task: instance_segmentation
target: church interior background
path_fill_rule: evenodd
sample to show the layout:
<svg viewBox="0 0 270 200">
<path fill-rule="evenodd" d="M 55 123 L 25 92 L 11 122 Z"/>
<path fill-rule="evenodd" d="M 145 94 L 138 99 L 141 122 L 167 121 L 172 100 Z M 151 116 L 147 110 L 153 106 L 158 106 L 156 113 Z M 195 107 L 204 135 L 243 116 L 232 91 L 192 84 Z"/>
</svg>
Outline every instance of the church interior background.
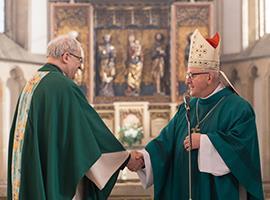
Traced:
<svg viewBox="0 0 270 200">
<path fill-rule="evenodd" d="M 83 71 L 78 71 L 74 81 L 81 87 L 91 104 L 97 111 L 106 124 L 126 147 L 132 149 L 141 149 L 149 141 L 158 135 L 161 129 L 165 126 L 175 113 L 185 91 L 185 74 L 190 34 L 197 28 L 206 36 L 212 36 L 217 30 L 221 35 L 222 48 L 221 66 L 241 95 L 249 101 L 255 108 L 260 146 L 261 163 L 265 196 L 270 199 L 270 0 L 211 0 L 207 1 L 147 0 L 0 0 L 0 134 L 0 199 L 6 196 L 7 155 L 9 131 L 17 99 L 25 83 L 46 60 L 46 45 L 49 40 L 60 34 L 69 34 L 79 40 L 83 45 L 85 62 Z M 117 183 L 109 199 L 152 199 L 153 189 L 143 190 L 136 174 L 125 169 L 120 175 Z"/>
</svg>

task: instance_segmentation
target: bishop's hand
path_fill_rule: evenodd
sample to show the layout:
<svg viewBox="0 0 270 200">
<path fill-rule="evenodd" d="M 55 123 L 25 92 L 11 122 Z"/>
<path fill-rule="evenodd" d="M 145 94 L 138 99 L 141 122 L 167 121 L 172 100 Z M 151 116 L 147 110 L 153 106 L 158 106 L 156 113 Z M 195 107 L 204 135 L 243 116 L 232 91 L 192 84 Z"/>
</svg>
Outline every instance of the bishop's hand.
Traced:
<svg viewBox="0 0 270 200">
<path fill-rule="evenodd" d="M 191 150 L 190 140 L 189 136 L 186 136 L 186 137 L 183 144 L 185 149 L 186 149 L 186 151 L 197 149 L 201 148 L 200 147 L 200 139 L 201 133 L 192 133 L 191 136 L 192 144 L 192 148 Z"/>
</svg>

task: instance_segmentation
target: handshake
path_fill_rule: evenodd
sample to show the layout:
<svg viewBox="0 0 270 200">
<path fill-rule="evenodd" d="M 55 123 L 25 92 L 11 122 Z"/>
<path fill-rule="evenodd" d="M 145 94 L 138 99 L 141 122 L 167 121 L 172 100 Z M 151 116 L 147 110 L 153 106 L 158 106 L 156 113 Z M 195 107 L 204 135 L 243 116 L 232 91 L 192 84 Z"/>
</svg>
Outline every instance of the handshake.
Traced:
<svg viewBox="0 0 270 200">
<path fill-rule="evenodd" d="M 137 151 L 131 151 L 130 156 L 129 163 L 128 161 L 127 167 L 129 170 L 135 172 L 145 167 L 144 158 L 142 153 Z"/>
</svg>

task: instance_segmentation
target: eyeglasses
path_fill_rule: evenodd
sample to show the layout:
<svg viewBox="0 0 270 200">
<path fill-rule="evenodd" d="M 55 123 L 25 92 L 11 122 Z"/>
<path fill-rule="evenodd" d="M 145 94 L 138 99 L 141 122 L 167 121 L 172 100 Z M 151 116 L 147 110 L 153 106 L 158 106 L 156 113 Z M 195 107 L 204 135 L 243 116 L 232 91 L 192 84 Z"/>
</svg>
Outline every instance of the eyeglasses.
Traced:
<svg viewBox="0 0 270 200">
<path fill-rule="evenodd" d="M 187 73 L 186 74 L 186 79 L 192 79 L 196 76 L 204 74 L 209 74 L 209 72 L 197 72 L 191 73 L 193 72 L 189 72 Z"/>
<path fill-rule="evenodd" d="M 79 60 L 82 65 L 83 61 L 83 58 L 74 54 L 69 52 L 69 54 L 73 56 L 78 59 L 79 59 Z"/>
</svg>

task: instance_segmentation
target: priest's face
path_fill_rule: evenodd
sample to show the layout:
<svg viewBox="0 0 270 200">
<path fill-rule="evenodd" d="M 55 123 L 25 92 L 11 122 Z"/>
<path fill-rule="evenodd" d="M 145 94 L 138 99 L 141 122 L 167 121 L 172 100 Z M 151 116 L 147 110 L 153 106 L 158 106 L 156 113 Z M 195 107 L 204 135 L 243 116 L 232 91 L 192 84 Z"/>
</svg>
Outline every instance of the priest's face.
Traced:
<svg viewBox="0 0 270 200">
<path fill-rule="evenodd" d="M 186 78 L 186 83 L 190 91 L 190 95 L 193 97 L 195 97 L 199 98 L 208 96 L 209 91 L 208 90 L 210 73 L 201 69 L 193 67 L 189 67 L 187 71 Z"/>
<path fill-rule="evenodd" d="M 69 78 L 74 79 L 75 77 L 75 75 L 79 68 L 81 68 L 81 67 L 83 63 L 83 59 L 81 55 L 82 55 L 81 51 L 80 51 L 76 53 L 68 53 L 70 57 L 68 65 L 67 71 L 66 73 Z"/>
</svg>

